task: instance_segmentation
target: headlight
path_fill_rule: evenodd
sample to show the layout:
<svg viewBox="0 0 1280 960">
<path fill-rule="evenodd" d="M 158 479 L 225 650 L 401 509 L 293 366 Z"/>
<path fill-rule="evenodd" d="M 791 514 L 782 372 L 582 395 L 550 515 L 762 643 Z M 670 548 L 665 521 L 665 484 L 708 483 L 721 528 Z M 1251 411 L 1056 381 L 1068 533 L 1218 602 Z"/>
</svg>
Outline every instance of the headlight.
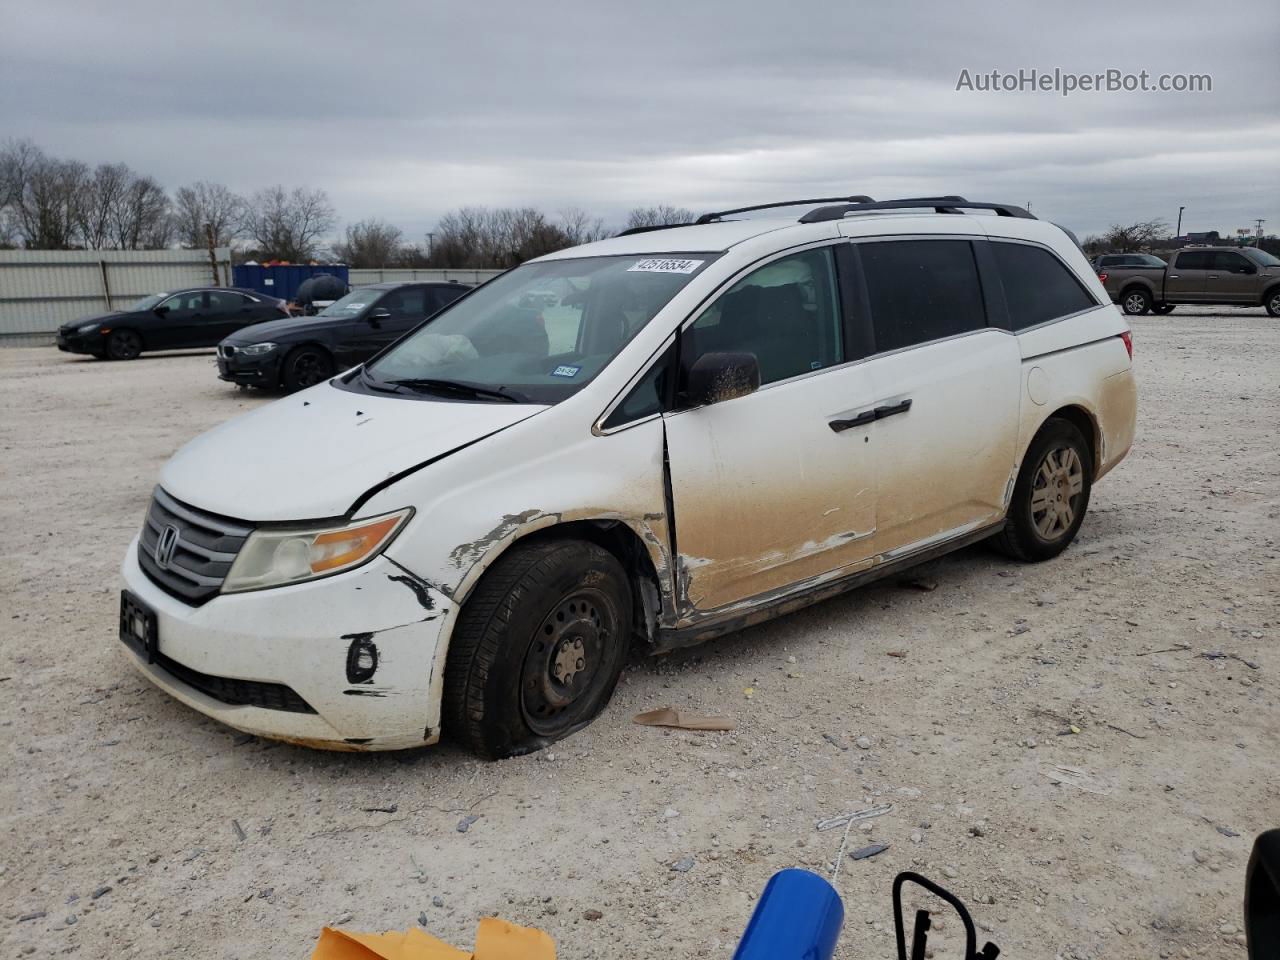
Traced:
<svg viewBox="0 0 1280 960">
<path fill-rule="evenodd" d="M 413 512 L 411 507 L 396 512 L 343 525 L 306 528 L 262 528 L 251 533 L 236 558 L 222 588 L 223 593 L 248 591 L 310 580 L 351 569 L 377 556 L 391 541 Z"/>
<path fill-rule="evenodd" d="M 99 323 L 89 323 L 81 326 L 77 328 L 77 332 L 83 334 L 94 332 L 99 328 Z"/>
<path fill-rule="evenodd" d="M 261 356 L 276 350 L 277 344 L 270 342 L 262 342 L 238 348 L 237 352 L 246 356 Z"/>
</svg>

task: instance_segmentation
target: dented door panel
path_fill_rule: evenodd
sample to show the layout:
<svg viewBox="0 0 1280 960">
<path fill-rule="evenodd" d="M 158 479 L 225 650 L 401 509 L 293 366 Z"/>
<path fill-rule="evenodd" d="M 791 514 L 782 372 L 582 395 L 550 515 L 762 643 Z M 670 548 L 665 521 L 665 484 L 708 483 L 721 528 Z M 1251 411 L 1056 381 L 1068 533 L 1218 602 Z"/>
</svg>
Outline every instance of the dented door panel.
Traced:
<svg viewBox="0 0 1280 960">
<path fill-rule="evenodd" d="M 666 420 L 679 566 L 678 613 L 683 620 L 826 573 L 868 562 L 876 526 L 876 474 L 870 424 L 833 431 L 830 421 L 852 419 L 870 407 L 872 384 L 862 364 L 851 365 L 773 384 L 745 397 L 668 415 Z"/>
</svg>

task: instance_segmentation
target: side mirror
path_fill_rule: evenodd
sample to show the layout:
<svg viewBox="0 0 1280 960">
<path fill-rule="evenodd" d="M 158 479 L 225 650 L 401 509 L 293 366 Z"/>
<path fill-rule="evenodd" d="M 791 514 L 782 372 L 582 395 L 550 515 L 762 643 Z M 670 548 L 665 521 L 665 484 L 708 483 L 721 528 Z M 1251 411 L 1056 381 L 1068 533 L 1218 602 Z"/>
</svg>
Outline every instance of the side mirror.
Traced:
<svg viewBox="0 0 1280 960">
<path fill-rule="evenodd" d="M 1244 917 L 1250 960 L 1280 956 L 1280 829 L 1273 829 L 1261 834 L 1256 838 L 1247 870 L 1244 906 Z"/>
<path fill-rule="evenodd" d="M 1256 267 L 1247 264 L 1236 267 L 1236 272 L 1246 275 L 1251 275 L 1257 273 Z"/>
<path fill-rule="evenodd" d="M 369 322 L 376 325 L 382 321 L 392 318 L 391 312 L 385 308 L 375 308 L 365 317 Z"/>
<path fill-rule="evenodd" d="M 708 405 L 747 395 L 756 391 L 760 385 L 760 376 L 758 360 L 755 354 L 742 352 L 714 352 L 701 355 L 685 372 L 685 397 L 690 406 Z"/>
<path fill-rule="evenodd" d="M 170 312 L 170 307 L 161 304 L 153 309 L 154 314 L 159 317 L 163 317 Z"/>
</svg>

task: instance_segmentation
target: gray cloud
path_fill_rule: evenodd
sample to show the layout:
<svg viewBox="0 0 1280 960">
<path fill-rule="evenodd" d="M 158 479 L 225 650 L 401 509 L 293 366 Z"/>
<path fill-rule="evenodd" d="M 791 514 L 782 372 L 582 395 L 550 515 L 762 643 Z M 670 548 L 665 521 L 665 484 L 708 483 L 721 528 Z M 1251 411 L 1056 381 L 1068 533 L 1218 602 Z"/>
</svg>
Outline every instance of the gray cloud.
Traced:
<svg viewBox="0 0 1280 960">
<path fill-rule="evenodd" d="M 883 196 L 944 192 L 1022 203 L 1085 234 L 1117 221 L 1173 216 L 1187 204 L 1186 228 L 1230 230 L 1262 217 L 1279 229 L 1280 83 L 1280 6 L 1251 4 L 1228 16 L 1204 5 L 1030 4 L 683 3 L 414 3 L 247 3 L 131 2 L 94 6 L 56 1 L 8 6 L 0 39 L 0 136 L 29 136 L 53 152 L 93 162 L 121 159 L 174 187 L 197 178 L 219 180 L 244 193 L 275 182 L 324 187 L 347 221 L 377 214 L 419 234 L 447 209 L 463 204 L 579 205 L 615 221 L 632 205 L 662 201 L 700 208 L 849 190 Z M 1079 73 L 1116 69 L 1212 74 L 1212 94 L 957 93 L 959 72 L 1056 68 Z"/>
</svg>

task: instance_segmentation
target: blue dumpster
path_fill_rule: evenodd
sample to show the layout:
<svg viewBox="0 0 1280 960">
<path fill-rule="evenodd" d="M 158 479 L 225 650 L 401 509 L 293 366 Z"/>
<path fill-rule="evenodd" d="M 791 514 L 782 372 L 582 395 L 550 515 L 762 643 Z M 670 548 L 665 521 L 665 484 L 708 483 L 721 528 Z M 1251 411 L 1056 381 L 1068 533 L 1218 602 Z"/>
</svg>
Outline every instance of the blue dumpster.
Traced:
<svg viewBox="0 0 1280 960">
<path fill-rule="evenodd" d="M 265 266 L 258 264 L 241 264 L 233 267 L 233 281 L 235 286 L 290 301 L 294 299 L 299 286 L 306 280 L 317 274 L 328 274 L 338 277 L 344 285 L 349 285 L 349 269 L 347 265 L 297 264 Z"/>
</svg>

